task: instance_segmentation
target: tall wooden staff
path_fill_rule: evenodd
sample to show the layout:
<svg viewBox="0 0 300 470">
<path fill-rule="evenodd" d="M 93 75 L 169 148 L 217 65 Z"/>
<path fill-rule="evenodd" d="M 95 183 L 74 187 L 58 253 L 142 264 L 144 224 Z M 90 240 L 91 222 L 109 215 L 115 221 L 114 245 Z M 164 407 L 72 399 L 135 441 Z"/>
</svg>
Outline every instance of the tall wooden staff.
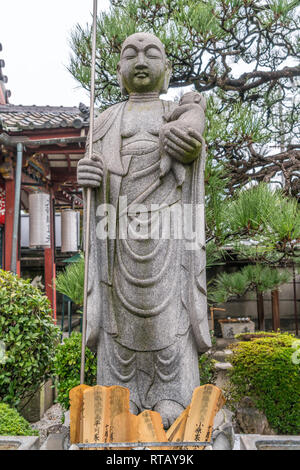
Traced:
<svg viewBox="0 0 300 470">
<path fill-rule="evenodd" d="M 81 360 L 80 383 L 84 385 L 85 375 L 85 351 L 86 339 L 87 317 L 87 300 L 88 282 L 89 260 L 90 231 L 91 193 L 91 188 L 87 188 L 86 209 L 85 243 L 84 244 L 85 262 L 84 285 L 83 313 L 82 330 Z M 92 51 L 91 74 L 90 108 L 89 146 L 88 159 L 92 158 L 93 137 L 94 121 L 94 106 L 95 84 L 95 72 L 96 50 L 96 37 L 97 15 L 97 0 L 93 0 L 93 15 L 92 38 Z"/>
</svg>

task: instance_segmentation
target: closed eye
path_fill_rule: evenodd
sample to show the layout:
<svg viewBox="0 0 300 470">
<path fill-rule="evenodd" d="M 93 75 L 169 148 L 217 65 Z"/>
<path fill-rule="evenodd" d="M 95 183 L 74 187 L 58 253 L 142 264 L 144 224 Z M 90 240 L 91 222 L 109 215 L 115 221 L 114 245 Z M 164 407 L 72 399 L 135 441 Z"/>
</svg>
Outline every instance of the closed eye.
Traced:
<svg viewBox="0 0 300 470">
<path fill-rule="evenodd" d="M 156 59 L 160 59 L 162 58 L 161 55 L 160 51 L 159 51 L 155 48 L 154 47 L 150 47 L 146 52 L 147 59 L 148 58 Z"/>
</svg>

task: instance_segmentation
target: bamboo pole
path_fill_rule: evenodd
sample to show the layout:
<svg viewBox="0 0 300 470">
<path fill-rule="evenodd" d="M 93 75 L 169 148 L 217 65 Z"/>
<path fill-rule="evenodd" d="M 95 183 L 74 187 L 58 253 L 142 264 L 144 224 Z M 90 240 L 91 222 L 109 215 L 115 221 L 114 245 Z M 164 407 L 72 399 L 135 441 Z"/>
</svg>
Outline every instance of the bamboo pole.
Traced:
<svg viewBox="0 0 300 470">
<path fill-rule="evenodd" d="M 87 299 L 88 283 L 89 261 L 90 230 L 91 193 L 91 188 L 87 188 L 86 207 L 85 245 L 84 250 L 85 256 L 84 290 L 83 309 L 82 336 L 81 359 L 80 384 L 84 384 L 85 374 L 85 351 L 86 339 L 87 317 Z M 88 159 L 92 158 L 93 137 L 94 119 L 94 107 L 95 85 L 95 72 L 96 50 L 96 36 L 97 14 L 97 0 L 93 0 L 93 16 L 92 39 L 92 51 L 91 74 L 90 110 L 89 146 Z"/>
</svg>

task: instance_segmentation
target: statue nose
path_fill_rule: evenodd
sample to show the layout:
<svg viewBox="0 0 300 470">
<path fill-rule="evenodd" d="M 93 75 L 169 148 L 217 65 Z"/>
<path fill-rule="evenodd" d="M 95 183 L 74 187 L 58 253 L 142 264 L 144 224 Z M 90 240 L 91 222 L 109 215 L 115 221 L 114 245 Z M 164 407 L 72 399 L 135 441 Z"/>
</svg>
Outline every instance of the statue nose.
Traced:
<svg viewBox="0 0 300 470">
<path fill-rule="evenodd" d="M 144 55 L 139 53 L 138 58 L 136 65 L 136 69 L 142 69 L 147 67 L 147 66 Z"/>
<path fill-rule="evenodd" d="M 136 69 L 138 69 L 138 70 L 147 68 L 147 66 L 144 62 L 140 62 L 140 60 L 136 65 Z"/>
</svg>

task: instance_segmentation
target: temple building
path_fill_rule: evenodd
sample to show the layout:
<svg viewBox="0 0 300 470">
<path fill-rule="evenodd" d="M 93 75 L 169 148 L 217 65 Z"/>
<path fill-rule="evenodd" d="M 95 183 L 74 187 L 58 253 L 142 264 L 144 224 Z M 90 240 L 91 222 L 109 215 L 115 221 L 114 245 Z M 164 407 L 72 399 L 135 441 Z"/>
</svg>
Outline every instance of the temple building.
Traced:
<svg viewBox="0 0 300 470">
<path fill-rule="evenodd" d="M 74 253 L 75 248 L 62 247 L 61 232 L 62 214 L 72 211 L 78 214 L 72 229 L 66 216 L 67 224 L 64 230 L 79 230 L 79 214 L 82 209 L 82 194 L 76 183 L 76 169 L 78 160 L 83 156 L 89 123 L 89 109 L 81 103 L 78 107 L 19 105 L 10 103 L 11 93 L 6 89 L 7 77 L 2 73 L 5 66 L 4 60 L 0 59 L 0 267 L 26 277 L 29 268 L 31 277 L 42 272 L 46 293 L 52 305 L 54 318 L 56 318 L 56 295 L 54 283 L 57 263 Z M 72 235 L 64 233 L 65 238 Z"/>
</svg>

